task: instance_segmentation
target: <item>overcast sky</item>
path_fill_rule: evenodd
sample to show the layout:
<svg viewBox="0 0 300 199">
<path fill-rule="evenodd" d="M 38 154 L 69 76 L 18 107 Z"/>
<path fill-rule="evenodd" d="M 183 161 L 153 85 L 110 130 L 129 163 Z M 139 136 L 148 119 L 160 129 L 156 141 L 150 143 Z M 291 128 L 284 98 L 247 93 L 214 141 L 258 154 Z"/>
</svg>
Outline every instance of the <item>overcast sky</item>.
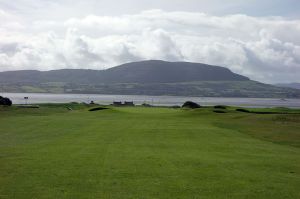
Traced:
<svg viewBox="0 0 300 199">
<path fill-rule="evenodd" d="M 190 61 L 225 66 L 237 73 L 245 75 L 254 80 L 270 83 L 283 82 L 300 82 L 300 0 L 169 0 L 36 0 L 0 0 L 0 71 L 28 69 L 48 70 L 66 68 L 80 68 L 103 69 L 127 62 L 149 59 L 159 59 L 171 61 Z"/>
</svg>

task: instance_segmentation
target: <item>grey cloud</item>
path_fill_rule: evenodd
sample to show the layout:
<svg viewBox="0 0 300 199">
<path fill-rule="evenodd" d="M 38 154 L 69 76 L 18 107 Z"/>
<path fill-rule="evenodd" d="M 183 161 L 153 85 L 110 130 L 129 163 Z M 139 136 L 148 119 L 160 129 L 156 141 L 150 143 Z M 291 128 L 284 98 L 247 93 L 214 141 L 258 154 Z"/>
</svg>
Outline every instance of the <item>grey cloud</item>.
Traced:
<svg viewBox="0 0 300 199">
<path fill-rule="evenodd" d="M 226 15 L 221 17 L 202 13 L 186 12 L 167 12 L 160 10 L 151 10 L 132 15 L 106 16 L 89 15 L 85 17 L 70 18 L 63 21 L 45 21 L 41 20 L 23 24 L 27 28 L 21 31 L 12 27 L 0 25 L 0 41 L 6 41 L 0 43 L 0 70 L 29 69 L 38 69 L 45 70 L 63 68 L 87 68 L 100 69 L 114 66 L 121 63 L 146 59 L 160 59 L 172 61 L 192 61 L 225 66 L 238 73 L 246 75 L 253 79 L 266 82 L 289 81 L 300 81 L 300 42 L 299 38 L 300 32 L 300 20 L 292 20 L 279 17 L 252 17 L 245 15 Z M 5 17 L 10 19 L 8 23 L 20 23 L 18 18 L 5 12 Z"/>
<path fill-rule="evenodd" d="M 18 48 L 18 43 L 0 43 L 0 54 L 3 53 L 8 54 L 6 55 L 11 56 L 13 55 L 20 50 Z"/>
</svg>

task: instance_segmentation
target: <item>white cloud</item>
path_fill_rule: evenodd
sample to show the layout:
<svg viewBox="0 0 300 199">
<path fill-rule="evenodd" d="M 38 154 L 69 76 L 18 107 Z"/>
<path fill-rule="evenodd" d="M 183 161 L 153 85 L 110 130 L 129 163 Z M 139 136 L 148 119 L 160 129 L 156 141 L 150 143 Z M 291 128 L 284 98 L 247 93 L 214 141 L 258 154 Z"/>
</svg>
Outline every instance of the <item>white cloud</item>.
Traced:
<svg viewBox="0 0 300 199">
<path fill-rule="evenodd" d="M 300 20 L 290 20 L 279 17 L 260 18 L 243 15 L 211 16 L 203 13 L 183 12 L 166 12 L 159 10 L 153 10 L 145 11 L 135 15 L 109 16 L 102 16 L 90 15 L 80 18 L 71 18 L 61 21 L 40 20 L 26 23 L 16 16 L 0 10 L 0 20 L 6 22 L 0 24 L 0 70 L 37 69 L 44 70 L 64 68 L 86 68 L 101 69 L 114 66 L 121 63 L 146 59 L 160 59 L 172 61 L 184 60 L 182 61 L 200 62 L 225 66 L 238 73 L 246 75 L 253 79 L 266 82 L 279 82 L 300 81 Z"/>
</svg>

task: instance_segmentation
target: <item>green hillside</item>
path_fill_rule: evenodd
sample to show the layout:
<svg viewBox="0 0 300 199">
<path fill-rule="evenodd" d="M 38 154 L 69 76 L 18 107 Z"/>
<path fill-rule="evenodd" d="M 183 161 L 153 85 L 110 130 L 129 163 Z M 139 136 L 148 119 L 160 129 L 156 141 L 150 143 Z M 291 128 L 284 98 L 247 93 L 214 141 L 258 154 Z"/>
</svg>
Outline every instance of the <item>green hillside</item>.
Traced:
<svg viewBox="0 0 300 199">
<path fill-rule="evenodd" d="M 152 61 L 144 61 L 125 64 L 105 70 L 94 70 L 68 69 L 48 71 L 13 71 L 0 73 L 0 86 L 1 92 L 19 92 L 50 93 L 78 93 L 101 94 L 149 95 L 165 95 L 188 96 L 221 97 L 246 97 L 289 98 L 300 98 L 300 90 L 291 88 L 284 88 L 252 81 L 248 78 L 232 72 L 228 68 L 197 63 L 179 62 L 169 62 L 150 60 Z"/>
<path fill-rule="evenodd" d="M 73 83 L 53 82 L 38 84 L 31 84 L 29 83 L 12 85 L 2 84 L 2 92 L 31 93 L 70 93 L 77 94 L 75 93 L 88 94 L 106 94 L 129 95 L 151 95 L 188 96 L 213 97 L 247 97 L 276 98 L 300 98 L 300 91 L 295 89 L 282 88 L 261 83 L 253 81 L 202 81 L 198 82 L 167 83 L 155 83 L 151 84 L 139 83 L 122 83 L 100 84 L 81 84 Z"/>
</svg>

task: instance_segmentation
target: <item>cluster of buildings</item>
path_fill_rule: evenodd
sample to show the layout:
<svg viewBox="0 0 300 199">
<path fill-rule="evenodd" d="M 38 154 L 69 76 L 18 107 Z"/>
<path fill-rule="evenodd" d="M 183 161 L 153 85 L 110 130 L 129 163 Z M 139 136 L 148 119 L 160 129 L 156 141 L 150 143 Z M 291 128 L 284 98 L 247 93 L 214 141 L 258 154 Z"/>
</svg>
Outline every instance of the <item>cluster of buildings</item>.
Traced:
<svg viewBox="0 0 300 199">
<path fill-rule="evenodd" d="M 112 105 L 117 106 L 135 106 L 134 102 L 132 101 L 125 101 L 124 103 L 120 101 L 114 101 Z"/>
</svg>

